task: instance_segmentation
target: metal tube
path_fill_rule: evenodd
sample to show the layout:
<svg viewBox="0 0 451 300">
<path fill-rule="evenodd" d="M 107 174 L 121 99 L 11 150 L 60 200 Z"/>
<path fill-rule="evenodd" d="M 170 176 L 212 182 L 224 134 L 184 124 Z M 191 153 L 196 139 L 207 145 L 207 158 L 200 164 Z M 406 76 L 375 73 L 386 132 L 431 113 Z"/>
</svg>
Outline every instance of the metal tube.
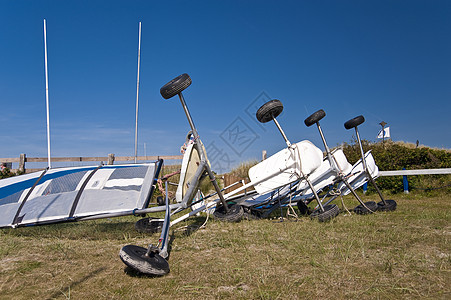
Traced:
<svg viewBox="0 0 451 300">
<path fill-rule="evenodd" d="M 381 192 L 377 186 L 368 169 L 366 162 L 362 145 L 358 130 L 357 126 L 355 127 L 356 137 L 358 141 L 361 154 L 362 158 L 362 163 L 367 177 L 372 184 L 376 190 L 384 205 L 386 205 L 386 204 L 385 200 Z"/>
<path fill-rule="evenodd" d="M 183 108 L 191 128 L 194 136 L 195 146 L 199 153 L 201 157 L 201 161 L 205 161 L 205 168 L 208 173 L 210 179 L 224 207 L 226 214 L 228 211 L 227 204 L 215 179 L 215 177 L 211 170 L 210 165 L 209 167 L 208 161 L 203 149 L 201 141 L 198 139 L 199 137 L 193 121 L 190 113 L 187 106 L 182 93 L 178 93 Z"/>
<path fill-rule="evenodd" d="M 201 160 L 200 164 L 197 169 L 191 180 L 190 185 L 186 193 L 183 198 L 181 203 L 182 207 L 186 208 L 188 205 L 188 201 L 189 201 L 193 198 L 199 183 L 200 179 L 203 174 L 205 170 L 205 166 L 208 164 L 205 161 Z"/>
<path fill-rule="evenodd" d="M 46 21 L 44 18 L 44 36 L 45 56 L 45 67 L 46 87 L 46 109 L 47 129 L 47 137 L 48 157 L 48 168 L 51 169 L 50 139 L 50 135 L 49 114 L 49 103 L 48 82 L 48 70 L 47 51 L 47 47 L 46 26 Z"/>
<path fill-rule="evenodd" d="M 182 93 L 180 92 L 178 95 L 180 99 L 182 106 L 186 115 L 191 128 L 193 132 L 194 140 L 196 141 L 198 137 L 198 134 L 193 121 L 191 117 L 190 113 L 187 106 Z"/>
<path fill-rule="evenodd" d="M 137 153 L 138 133 L 138 107 L 139 91 L 139 87 L 140 67 L 140 60 L 141 40 L 141 22 L 139 22 L 139 34 L 138 53 L 138 60 L 137 79 L 136 99 L 136 108 L 135 127 L 135 155 L 134 162 L 137 163 Z"/>
<path fill-rule="evenodd" d="M 364 153 L 361 141 L 358 130 L 357 126 L 355 127 L 356 137 L 358 141 L 360 152 L 361 153 L 362 161 L 365 172 L 367 172 L 367 174 L 369 174 L 366 162 L 364 157 Z"/>
<path fill-rule="evenodd" d="M 288 147 L 292 146 L 291 145 L 291 144 L 284 132 L 280 125 L 276 119 L 277 118 L 272 117 L 273 120 L 283 137 Z"/>
<path fill-rule="evenodd" d="M 324 208 L 318 195 L 314 188 L 313 184 L 310 181 L 303 173 L 301 169 L 300 171 L 301 175 L 306 181 L 313 193 L 315 198 L 317 201 L 321 211 L 324 212 Z"/>
<path fill-rule="evenodd" d="M 165 186 L 166 198 L 165 196 L 166 204 L 166 210 L 164 222 L 162 228 L 162 233 L 161 233 L 159 242 L 161 243 L 159 251 L 160 256 L 164 257 L 162 258 L 167 258 L 168 256 L 168 251 L 167 253 L 168 247 L 169 230 L 170 226 L 170 210 L 169 206 L 168 189 L 168 185 L 166 180 L 165 182 Z"/>
<path fill-rule="evenodd" d="M 218 195 L 226 213 L 229 211 L 226 201 L 217 183 L 214 175 L 210 167 L 207 162 L 206 167 L 205 167 L 209 175 L 209 177 Z"/>
<path fill-rule="evenodd" d="M 323 133 L 319 122 L 316 122 L 322 140 L 325 148 L 326 154 L 328 158 L 329 162 L 334 170 L 339 171 L 338 173 L 341 173 L 341 169 L 339 167 L 337 162 L 336 161 L 334 156 L 332 156 L 330 149 L 327 144 L 326 141 L 325 137 Z"/>
</svg>

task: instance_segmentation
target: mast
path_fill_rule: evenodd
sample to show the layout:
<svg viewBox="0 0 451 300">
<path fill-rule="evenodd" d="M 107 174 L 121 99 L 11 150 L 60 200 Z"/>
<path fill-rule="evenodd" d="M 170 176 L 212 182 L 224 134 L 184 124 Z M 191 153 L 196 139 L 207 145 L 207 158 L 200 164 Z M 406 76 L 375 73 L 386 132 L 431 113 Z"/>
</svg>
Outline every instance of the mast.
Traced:
<svg viewBox="0 0 451 300">
<path fill-rule="evenodd" d="M 141 39 L 141 22 L 139 22 L 139 34 L 138 53 L 138 60 L 137 79 L 136 99 L 136 108 L 135 127 L 135 164 L 137 161 L 137 152 L 138 132 L 138 108 L 139 90 L 139 86 L 140 66 L 140 59 Z"/>
<path fill-rule="evenodd" d="M 48 78 L 47 49 L 46 27 L 46 21 L 45 19 L 43 20 L 44 26 L 44 36 L 45 56 L 45 67 L 46 87 L 46 111 L 47 131 L 47 138 L 48 158 L 48 167 L 50 170 L 51 166 L 50 137 L 49 113 L 49 104 L 48 83 Z"/>
</svg>

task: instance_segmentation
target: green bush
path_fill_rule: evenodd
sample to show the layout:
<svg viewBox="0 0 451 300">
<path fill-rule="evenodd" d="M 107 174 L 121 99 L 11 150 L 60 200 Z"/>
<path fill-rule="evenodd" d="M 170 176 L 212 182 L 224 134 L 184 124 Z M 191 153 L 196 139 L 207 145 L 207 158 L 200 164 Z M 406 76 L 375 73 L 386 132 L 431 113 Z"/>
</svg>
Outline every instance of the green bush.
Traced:
<svg viewBox="0 0 451 300">
<path fill-rule="evenodd" d="M 427 147 L 415 147 L 415 145 L 402 142 L 395 142 L 388 140 L 383 143 L 373 143 L 366 140 L 362 140 L 362 145 L 364 152 L 371 150 L 379 170 L 389 171 L 387 170 L 447 168 L 451 168 L 451 151 L 443 149 L 435 149 Z M 451 175 L 422 175 L 420 176 L 408 176 L 409 185 L 409 189 L 415 189 L 429 191 L 439 188 L 443 188 L 448 192 L 450 191 Z M 403 191 L 403 187 L 402 176 L 378 177 L 377 182 L 379 188 L 394 193 L 398 193 Z M 342 146 L 345 154 L 351 164 L 354 164 L 361 156 L 359 146 L 356 140 L 349 144 L 345 142 Z M 373 188 L 369 186 L 369 192 Z"/>
<path fill-rule="evenodd" d="M 2 179 L 14 176 L 16 175 L 14 172 L 10 172 L 12 171 L 8 168 L 4 168 L 4 169 L 0 171 L 0 179 Z"/>
</svg>

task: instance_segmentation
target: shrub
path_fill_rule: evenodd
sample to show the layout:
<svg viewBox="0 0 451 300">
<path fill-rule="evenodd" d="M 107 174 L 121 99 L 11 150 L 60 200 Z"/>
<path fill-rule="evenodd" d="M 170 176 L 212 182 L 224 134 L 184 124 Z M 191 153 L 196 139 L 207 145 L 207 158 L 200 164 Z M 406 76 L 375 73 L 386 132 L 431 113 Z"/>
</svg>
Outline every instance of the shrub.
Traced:
<svg viewBox="0 0 451 300">
<path fill-rule="evenodd" d="M 451 151 L 443 149 L 435 149 L 427 147 L 415 147 L 410 144 L 388 140 L 383 143 L 373 143 L 366 140 L 362 140 L 362 145 L 364 152 L 371 150 L 379 170 L 389 171 L 387 170 L 446 168 L 451 168 Z M 430 190 L 449 186 L 451 181 L 450 175 L 424 175 L 420 176 L 408 176 L 409 189 Z M 398 193 L 403 191 L 403 187 L 402 176 L 378 177 L 377 182 L 380 189 L 387 190 L 393 193 Z M 342 145 L 343 151 L 351 164 L 355 163 L 361 157 L 358 143 L 355 139 L 351 144 L 345 143 Z M 369 185 L 369 191 L 372 191 Z"/>
</svg>

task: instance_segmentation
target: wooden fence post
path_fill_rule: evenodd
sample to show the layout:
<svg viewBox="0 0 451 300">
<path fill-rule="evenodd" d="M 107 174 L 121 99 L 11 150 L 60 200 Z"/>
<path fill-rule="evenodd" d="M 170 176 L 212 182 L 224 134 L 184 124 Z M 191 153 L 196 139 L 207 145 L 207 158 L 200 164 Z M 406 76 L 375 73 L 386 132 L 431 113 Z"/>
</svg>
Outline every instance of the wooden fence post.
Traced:
<svg viewBox="0 0 451 300">
<path fill-rule="evenodd" d="M 108 154 L 108 165 L 112 165 L 114 164 L 115 156 L 114 154 Z"/>
<path fill-rule="evenodd" d="M 25 173 L 25 166 L 26 158 L 26 154 L 20 154 L 19 163 L 19 167 L 18 169 L 20 173 Z"/>
</svg>

